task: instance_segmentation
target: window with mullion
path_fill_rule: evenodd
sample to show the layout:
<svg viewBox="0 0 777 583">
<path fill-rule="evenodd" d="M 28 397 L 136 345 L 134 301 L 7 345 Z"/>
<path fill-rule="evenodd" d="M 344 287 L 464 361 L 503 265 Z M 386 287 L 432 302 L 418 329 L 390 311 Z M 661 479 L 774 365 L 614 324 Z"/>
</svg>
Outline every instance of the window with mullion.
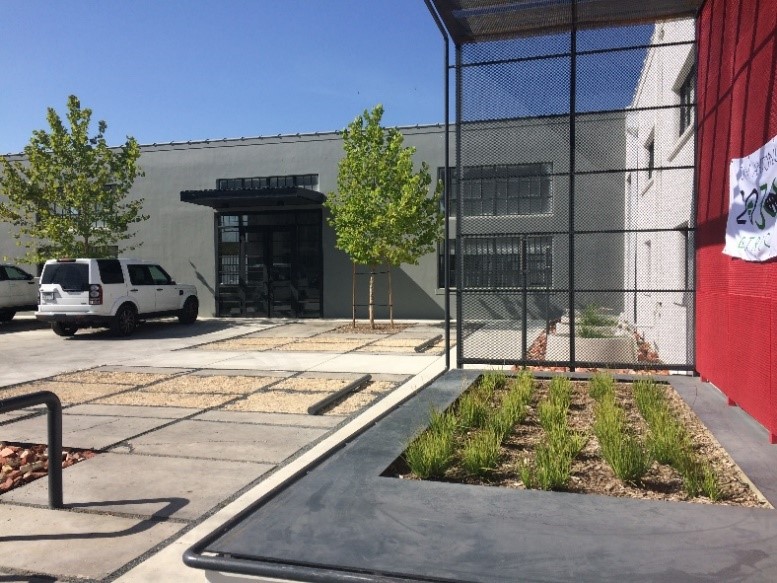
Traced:
<svg viewBox="0 0 777 583">
<path fill-rule="evenodd" d="M 693 124 L 693 115 L 695 99 L 695 67 L 692 67 L 678 91 L 680 104 L 679 114 L 680 112 L 679 135 L 683 135 L 687 128 Z"/>
<path fill-rule="evenodd" d="M 462 210 L 463 216 L 486 216 L 550 214 L 552 206 L 552 164 L 548 163 L 532 164 L 465 166 L 461 179 L 461 190 L 463 199 Z M 449 196 L 452 207 L 450 215 L 455 214 L 457 193 L 456 184 L 456 168 L 449 168 L 449 178 L 450 185 Z M 438 168 L 437 178 L 444 181 L 444 168 Z M 440 203 L 444 210 L 444 203 Z"/>
</svg>

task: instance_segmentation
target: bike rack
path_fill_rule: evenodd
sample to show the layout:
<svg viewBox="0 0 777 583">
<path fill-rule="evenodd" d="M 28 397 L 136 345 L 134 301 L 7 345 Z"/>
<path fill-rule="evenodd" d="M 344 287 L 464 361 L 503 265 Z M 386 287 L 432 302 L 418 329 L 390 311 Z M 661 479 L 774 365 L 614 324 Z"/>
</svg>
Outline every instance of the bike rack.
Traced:
<svg viewBox="0 0 777 583">
<path fill-rule="evenodd" d="M 55 393 L 48 391 L 40 391 L 33 393 L 0 400 L 0 414 L 41 404 L 46 404 L 48 411 L 47 415 L 48 427 L 48 458 L 49 508 L 63 508 L 62 471 L 62 409 L 60 400 Z"/>
</svg>

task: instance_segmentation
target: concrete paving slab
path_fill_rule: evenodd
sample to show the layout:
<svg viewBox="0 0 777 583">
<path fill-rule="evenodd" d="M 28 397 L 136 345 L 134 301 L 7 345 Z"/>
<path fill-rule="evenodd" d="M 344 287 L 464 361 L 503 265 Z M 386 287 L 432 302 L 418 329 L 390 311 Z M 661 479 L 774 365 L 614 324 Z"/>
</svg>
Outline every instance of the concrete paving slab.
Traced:
<svg viewBox="0 0 777 583">
<path fill-rule="evenodd" d="M 189 420 L 185 420 L 131 440 L 132 450 L 139 454 L 169 454 L 172 450 L 179 456 L 192 458 L 279 463 L 327 433 L 328 428 L 286 427 L 275 425 L 259 425 Z"/>
<path fill-rule="evenodd" d="M 0 516 L 0 567 L 10 570 L 31 571 L 38 573 L 70 578 L 78 577 L 101 580 L 180 530 L 185 525 L 175 522 L 161 522 L 145 519 L 133 519 L 100 514 L 34 508 L 3 504 Z"/>
<path fill-rule="evenodd" d="M 260 412 L 225 411 L 216 410 L 203 413 L 194 417 L 193 420 L 229 422 L 230 423 L 250 423 L 264 425 L 278 425 L 302 427 L 333 428 L 344 420 L 344 416 L 318 416 L 303 414 L 268 413 Z"/>
<path fill-rule="evenodd" d="M 65 469 L 63 473 L 63 497 L 66 507 L 160 518 L 174 517 L 180 519 L 193 520 L 201 516 L 224 500 L 273 468 L 272 464 L 215 460 L 207 461 L 205 472 L 202 460 L 170 457 L 157 457 L 118 453 L 104 453 Z M 44 478 L 3 494 L 3 502 L 23 503 L 44 506 L 48 504 L 48 483 Z"/>
<path fill-rule="evenodd" d="M 443 371 L 442 358 L 435 367 L 430 367 L 422 373 L 408 380 L 404 385 L 382 400 L 375 406 L 368 409 L 302 454 L 282 466 L 236 500 L 202 522 L 156 554 L 152 556 L 117 579 L 118 583 L 145 583 L 152 580 L 181 583 L 206 583 L 214 580 L 211 573 L 187 567 L 181 560 L 183 553 L 190 547 L 260 500 L 330 451 L 342 443 L 351 441 L 361 430 L 373 424 L 377 418 L 394 408 L 406 398 Z M 265 581 L 277 581 L 268 577 Z"/>
<path fill-rule="evenodd" d="M 189 416 L 202 410 L 198 408 L 160 407 L 128 406 L 120 405 L 89 404 L 72 406 L 66 410 L 68 415 L 106 416 L 113 417 L 133 417 L 167 419 L 177 419 Z"/>
<path fill-rule="evenodd" d="M 330 331 L 342 325 L 340 322 L 326 321 L 311 321 L 302 323 L 290 323 L 252 333 L 246 337 L 287 337 L 306 338 Z"/>
<path fill-rule="evenodd" d="M 65 409 L 62 420 L 63 426 L 62 443 L 64 447 L 101 450 L 111 445 L 165 424 L 170 421 L 166 419 L 118 416 L 70 415 Z M 22 420 L 3 426 L 3 439 L 10 441 L 29 443 L 47 443 L 47 424 L 45 415 L 35 418 Z"/>
<path fill-rule="evenodd" d="M 417 374 L 435 362 L 440 356 L 412 355 L 386 355 L 363 353 L 352 353 L 348 354 L 338 354 L 321 363 L 309 367 L 305 370 L 318 371 L 357 372 L 363 373 Z"/>
<path fill-rule="evenodd" d="M 159 353 L 149 354 L 133 360 L 137 364 L 146 367 L 157 367 L 161 368 L 173 358 L 175 362 L 188 368 L 228 368 L 232 366 L 224 363 L 234 357 L 236 353 L 232 352 L 194 349 L 188 347 L 183 349 L 175 351 L 174 355 Z M 123 361 L 115 361 L 114 365 L 122 365 Z"/>
<path fill-rule="evenodd" d="M 38 415 L 46 412 L 46 408 L 34 407 L 36 408 L 21 409 L 4 413 L 0 413 L 0 425 L 9 422 L 13 420 L 32 415 Z M 0 440 L 3 439 L 1 430 L 0 432 Z"/>
<path fill-rule="evenodd" d="M 285 352 L 281 354 L 276 352 L 223 352 L 219 351 L 215 354 L 220 354 L 221 358 L 212 364 L 201 363 L 199 368 L 216 368 L 249 369 L 287 371 L 305 371 L 321 365 L 335 358 L 337 353 L 309 352 Z"/>
</svg>

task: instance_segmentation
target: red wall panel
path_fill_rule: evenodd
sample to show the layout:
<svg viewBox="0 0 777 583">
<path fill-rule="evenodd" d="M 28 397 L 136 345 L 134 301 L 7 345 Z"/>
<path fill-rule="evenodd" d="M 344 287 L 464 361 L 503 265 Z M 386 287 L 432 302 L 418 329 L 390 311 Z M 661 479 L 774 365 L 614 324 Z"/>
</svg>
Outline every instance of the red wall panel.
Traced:
<svg viewBox="0 0 777 583">
<path fill-rule="evenodd" d="M 750 155 L 777 134 L 777 0 L 706 0 L 698 20 L 698 123 L 697 276 L 697 370 L 767 428 L 773 439 L 777 438 L 777 333 L 777 261 L 758 263 L 735 259 L 723 254 L 728 207 L 729 163 L 731 159 Z"/>
</svg>

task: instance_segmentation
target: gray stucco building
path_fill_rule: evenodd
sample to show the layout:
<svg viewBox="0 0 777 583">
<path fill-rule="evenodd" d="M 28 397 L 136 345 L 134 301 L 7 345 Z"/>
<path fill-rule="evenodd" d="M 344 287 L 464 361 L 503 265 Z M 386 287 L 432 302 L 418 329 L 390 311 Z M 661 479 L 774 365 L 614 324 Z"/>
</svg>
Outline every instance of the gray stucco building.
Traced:
<svg viewBox="0 0 777 583">
<path fill-rule="evenodd" d="M 202 315 L 261 317 L 351 317 L 352 266 L 347 256 L 335 248 L 335 235 L 328 223 L 323 197 L 337 188 L 337 165 L 343 154 L 339 132 L 318 133 L 144 145 L 139 163 L 146 175 L 137 180 L 129 196 L 145 198 L 144 211 L 151 218 L 138 226 L 136 239 L 144 243 L 130 255 L 160 261 L 178 281 L 194 282 L 199 288 Z M 528 287 L 528 318 L 540 320 L 558 316 L 563 310 L 569 266 L 568 229 L 569 119 L 566 115 L 463 124 L 466 166 L 459 172 L 452 168 L 452 204 L 461 204 L 460 240 L 452 245 L 451 283 L 468 289 L 465 297 L 487 321 L 515 321 L 522 295 Z M 395 318 L 444 318 L 444 283 L 442 251 L 423 257 L 418 266 L 406 265 L 392 272 Z M 608 113 L 585 118 L 576 147 L 579 168 L 619 167 L 625 158 L 624 115 Z M 591 220 L 591 228 L 623 229 L 624 183 L 618 175 L 594 174 L 578 183 L 577 195 L 586 209 L 580 220 Z M 601 236 L 577 243 L 574 261 L 586 263 L 586 275 L 601 289 L 622 287 L 624 246 L 621 240 L 602 245 Z M 416 147 L 415 162 L 427 161 L 435 176 L 444 178 L 445 150 L 444 125 L 401 127 L 406 145 Z M 357 276 L 357 317 L 366 316 L 367 290 L 366 267 L 360 267 Z M 382 273 L 377 282 L 377 318 L 387 317 L 386 277 Z M 0 255 L 15 257 L 9 225 L 0 225 Z M 597 301 L 618 312 L 624 308 L 621 293 Z M 450 149 L 455 152 L 455 133 L 451 130 Z M 450 235 L 458 231 L 452 217 Z"/>
</svg>

